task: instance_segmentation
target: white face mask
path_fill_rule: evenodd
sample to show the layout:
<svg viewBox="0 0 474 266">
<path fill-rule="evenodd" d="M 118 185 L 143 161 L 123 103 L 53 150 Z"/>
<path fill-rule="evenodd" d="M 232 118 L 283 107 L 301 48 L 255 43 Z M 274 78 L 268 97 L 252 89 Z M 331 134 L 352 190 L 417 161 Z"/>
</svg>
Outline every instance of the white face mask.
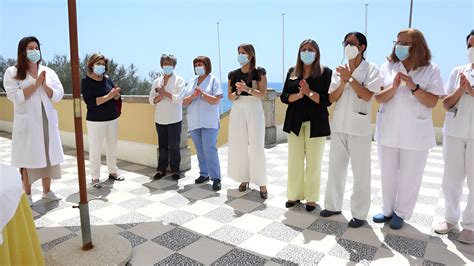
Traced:
<svg viewBox="0 0 474 266">
<path fill-rule="evenodd" d="M 357 46 L 353 46 L 348 44 L 349 45 L 346 45 L 344 49 L 345 55 L 347 59 L 351 60 L 355 58 L 356 58 L 359 53 Z"/>
<path fill-rule="evenodd" d="M 474 64 L 474 47 L 472 47 L 468 49 L 468 58 L 470 63 L 473 64 Z"/>
</svg>

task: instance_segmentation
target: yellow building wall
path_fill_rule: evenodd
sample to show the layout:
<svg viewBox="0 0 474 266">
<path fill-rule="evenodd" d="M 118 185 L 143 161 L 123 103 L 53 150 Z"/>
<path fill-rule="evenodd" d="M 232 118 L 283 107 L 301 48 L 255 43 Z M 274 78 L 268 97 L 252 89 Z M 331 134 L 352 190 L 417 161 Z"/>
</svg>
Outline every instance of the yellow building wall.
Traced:
<svg viewBox="0 0 474 266">
<path fill-rule="evenodd" d="M 157 137 L 154 122 L 154 107 L 146 103 L 137 103 L 123 102 L 122 113 L 119 124 L 119 139 L 129 141 L 157 145 Z M 58 110 L 60 130 L 68 132 L 74 132 L 73 111 L 72 100 L 66 99 L 54 105 Z M 3 95 L 0 99 L 0 120 L 5 121 L 13 121 L 13 104 Z M 227 111 L 221 118 L 221 126 L 218 138 L 218 146 L 226 144 L 228 139 L 228 134 L 229 116 Z M 442 127 L 445 116 L 445 111 L 442 106 L 442 102 L 440 100 L 437 105 L 433 110 L 433 123 L 435 127 Z M 277 125 L 283 124 L 285 116 L 287 105 L 282 103 L 278 97 L 275 104 L 275 119 Z M 82 102 L 83 126 L 84 135 L 88 132 L 85 123 L 86 107 Z M 376 113 L 379 104 L 374 103 L 373 110 L 372 122 L 375 123 Z M 189 137 L 188 142 L 193 154 L 195 153 L 194 145 Z M 330 106 L 330 113 L 335 106 Z"/>
</svg>

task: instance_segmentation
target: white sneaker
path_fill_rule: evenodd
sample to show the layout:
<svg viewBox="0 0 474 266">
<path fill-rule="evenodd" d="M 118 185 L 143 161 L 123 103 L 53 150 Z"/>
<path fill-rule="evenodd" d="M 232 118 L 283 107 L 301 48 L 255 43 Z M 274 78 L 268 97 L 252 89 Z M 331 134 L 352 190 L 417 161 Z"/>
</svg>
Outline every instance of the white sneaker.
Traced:
<svg viewBox="0 0 474 266">
<path fill-rule="evenodd" d="M 31 195 L 27 195 L 27 197 L 29 204 L 30 207 L 33 206 L 32 196 Z"/>
<path fill-rule="evenodd" d="M 43 199 L 56 200 L 61 200 L 62 198 L 62 197 L 56 194 L 50 190 L 48 193 L 44 193 L 43 191 L 42 196 Z"/>
<path fill-rule="evenodd" d="M 459 236 L 458 241 L 463 243 L 466 244 L 474 244 L 474 231 L 469 230 L 467 229 L 463 229 Z"/>
<path fill-rule="evenodd" d="M 446 234 L 454 230 L 458 229 L 457 225 L 454 225 L 449 223 L 445 221 L 438 224 L 434 229 L 435 232 L 439 234 Z"/>
</svg>

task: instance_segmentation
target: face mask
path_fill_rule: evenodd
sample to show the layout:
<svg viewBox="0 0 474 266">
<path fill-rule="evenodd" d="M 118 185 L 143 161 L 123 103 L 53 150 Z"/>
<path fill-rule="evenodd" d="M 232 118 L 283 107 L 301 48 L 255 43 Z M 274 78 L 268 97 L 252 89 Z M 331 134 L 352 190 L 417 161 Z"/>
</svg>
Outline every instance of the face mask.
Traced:
<svg viewBox="0 0 474 266">
<path fill-rule="evenodd" d="M 32 63 L 36 63 L 40 60 L 41 56 L 40 51 L 38 50 L 27 50 L 27 55 L 28 61 L 29 59 Z"/>
<path fill-rule="evenodd" d="M 105 66 L 103 65 L 94 65 L 93 67 L 93 71 L 96 75 L 100 75 L 99 76 L 104 74 L 105 72 Z"/>
<path fill-rule="evenodd" d="M 163 66 L 163 73 L 166 75 L 171 75 L 173 73 L 174 67 L 172 66 Z"/>
<path fill-rule="evenodd" d="M 249 56 L 245 54 L 239 54 L 238 57 L 238 62 L 239 62 L 241 66 L 246 65 L 250 60 L 249 61 Z"/>
<path fill-rule="evenodd" d="M 358 47 L 350 45 L 346 45 L 344 49 L 345 55 L 347 59 L 351 60 L 355 58 L 356 58 L 359 53 Z"/>
<path fill-rule="evenodd" d="M 315 60 L 315 52 L 303 51 L 301 52 L 300 53 L 300 58 L 306 66 L 312 64 Z"/>
<path fill-rule="evenodd" d="M 194 68 L 196 73 L 198 76 L 202 76 L 206 74 L 206 71 L 204 66 L 198 66 Z"/>
<path fill-rule="evenodd" d="M 474 47 L 472 47 L 468 49 L 468 54 L 469 62 L 472 64 L 474 64 Z"/>
<path fill-rule="evenodd" d="M 406 45 L 396 45 L 395 48 L 395 54 L 400 61 L 403 61 L 408 58 L 410 54 L 409 55 L 409 50 L 410 46 Z"/>
</svg>

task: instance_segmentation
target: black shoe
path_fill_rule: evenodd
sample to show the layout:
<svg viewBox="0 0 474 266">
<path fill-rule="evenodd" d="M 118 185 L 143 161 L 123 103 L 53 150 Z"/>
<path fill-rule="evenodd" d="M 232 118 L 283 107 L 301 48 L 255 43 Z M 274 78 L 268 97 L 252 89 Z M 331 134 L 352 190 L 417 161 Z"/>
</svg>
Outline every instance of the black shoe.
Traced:
<svg viewBox="0 0 474 266">
<path fill-rule="evenodd" d="M 217 191 L 221 189 L 221 181 L 220 179 L 217 179 L 213 180 L 212 190 L 213 189 L 215 191 Z"/>
<path fill-rule="evenodd" d="M 158 180 L 165 176 L 167 174 L 164 172 L 159 171 L 154 175 L 154 179 L 157 180 Z"/>
<path fill-rule="evenodd" d="M 321 217 L 329 217 L 335 215 L 341 214 L 341 211 L 330 211 L 326 209 L 325 209 L 321 211 L 320 214 Z"/>
<path fill-rule="evenodd" d="M 306 210 L 306 211 L 310 212 L 314 210 L 316 208 L 316 204 L 315 206 L 306 204 L 305 206 Z"/>
<path fill-rule="evenodd" d="M 356 218 L 352 218 L 349 223 L 349 227 L 355 228 L 359 228 L 360 227 L 364 224 L 364 220 L 360 220 Z"/>
<path fill-rule="evenodd" d="M 295 200 L 297 201 L 288 201 L 285 203 L 285 207 L 288 208 L 294 207 L 296 204 L 300 202 L 300 200 Z"/>
<path fill-rule="evenodd" d="M 195 183 L 198 184 L 200 184 L 208 181 L 211 179 L 208 177 L 200 176 L 199 178 L 195 179 Z"/>
<path fill-rule="evenodd" d="M 177 173 L 173 173 L 171 177 L 173 180 L 179 180 L 180 179 L 180 175 Z"/>
</svg>

